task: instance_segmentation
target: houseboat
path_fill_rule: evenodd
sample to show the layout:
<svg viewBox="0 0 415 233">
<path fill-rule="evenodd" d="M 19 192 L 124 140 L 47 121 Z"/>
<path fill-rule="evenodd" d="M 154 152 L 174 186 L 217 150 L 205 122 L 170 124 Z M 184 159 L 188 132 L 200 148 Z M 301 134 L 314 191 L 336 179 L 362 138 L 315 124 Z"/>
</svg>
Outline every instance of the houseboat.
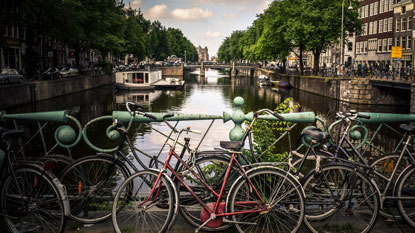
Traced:
<svg viewBox="0 0 415 233">
<path fill-rule="evenodd" d="M 141 70 L 137 71 L 133 71 L 117 72 L 116 75 L 116 81 L 115 85 L 117 89 L 124 90 L 152 90 L 156 88 L 152 85 L 156 82 L 162 79 L 162 71 L 160 70 L 154 71 L 144 70 Z"/>
</svg>

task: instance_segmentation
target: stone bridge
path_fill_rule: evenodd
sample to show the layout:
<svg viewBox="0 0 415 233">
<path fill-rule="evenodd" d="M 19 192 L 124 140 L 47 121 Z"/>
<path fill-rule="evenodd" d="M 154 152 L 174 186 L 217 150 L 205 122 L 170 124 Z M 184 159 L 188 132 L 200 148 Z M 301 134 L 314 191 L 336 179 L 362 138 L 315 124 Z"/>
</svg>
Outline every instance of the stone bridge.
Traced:
<svg viewBox="0 0 415 233">
<path fill-rule="evenodd" d="M 233 62 L 230 64 L 220 64 L 208 62 L 202 62 L 199 64 L 186 64 L 184 65 L 184 69 L 190 69 L 188 70 L 195 69 L 200 69 L 200 76 L 205 76 L 205 69 L 209 68 L 214 69 L 230 69 L 233 76 L 237 75 L 239 70 L 249 70 L 251 76 L 253 75 L 255 70 L 256 66 L 252 64 L 238 63 Z"/>
</svg>

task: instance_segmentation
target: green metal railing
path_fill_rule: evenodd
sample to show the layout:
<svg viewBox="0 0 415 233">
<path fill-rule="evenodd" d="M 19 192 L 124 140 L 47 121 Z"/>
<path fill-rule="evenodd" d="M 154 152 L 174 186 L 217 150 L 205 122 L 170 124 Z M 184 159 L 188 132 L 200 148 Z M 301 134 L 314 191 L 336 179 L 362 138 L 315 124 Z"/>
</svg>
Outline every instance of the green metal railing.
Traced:
<svg viewBox="0 0 415 233">
<path fill-rule="evenodd" d="M 96 118 L 90 121 L 83 126 L 80 123 L 75 117 L 69 115 L 67 111 L 55 111 L 51 112 L 44 112 L 13 114 L 8 114 L 5 112 L 0 112 L 0 121 L 12 120 L 17 129 L 17 120 L 37 121 L 37 131 L 23 144 L 20 152 L 23 154 L 24 149 L 35 137 L 40 136 L 45 156 L 58 147 L 66 148 L 70 156 L 70 148 L 77 146 L 82 139 L 89 147 L 98 152 L 110 153 L 115 151 L 119 147 L 111 148 L 101 148 L 93 144 L 88 136 L 88 129 L 98 122 L 112 120 L 116 119 L 126 123 L 130 121 L 132 115 L 127 111 L 115 111 L 109 116 L 104 116 Z M 401 137 L 404 136 L 392 127 L 388 123 L 407 122 L 415 121 L 415 115 L 411 114 L 368 113 L 362 113 L 372 117 L 369 119 L 358 119 L 356 125 L 352 127 L 349 133 L 352 138 L 361 141 L 358 147 L 360 148 L 364 145 L 368 145 L 366 148 L 377 148 L 373 141 L 383 127 L 387 127 Z M 225 112 L 221 115 L 187 114 L 178 113 L 168 119 L 168 121 L 182 121 L 211 120 L 208 131 L 215 120 L 223 120 L 224 123 L 230 121 L 234 122 L 234 126 L 229 133 L 230 140 L 235 141 L 241 140 L 245 132 L 242 126 L 245 121 L 252 121 L 254 115 L 253 112 L 245 114 L 242 109 L 245 101 L 240 97 L 234 98 L 234 111 L 230 113 Z M 331 131 L 335 125 L 342 121 L 337 121 L 328 128 L 324 121 L 316 116 L 313 112 L 303 112 L 299 113 L 294 113 L 280 114 L 286 119 L 288 132 L 283 133 L 272 145 L 280 141 L 282 137 L 290 137 L 290 131 L 300 123 L 314 123 L 318 120 L 323 126 L 324 130 Z M 54 145 L 47 148 L 44 129 L 52 122 L 62 124 L 54 131 Z M 138 115 L 134 117 L 133 122 L 138 123 L 162 122 L 165 113 L 150 113 L 156 117 L 156 120 Z M 109 124 L 105 132 L 108 139 L 113 140 L 120 138 L 120 133 Z M 368 128 L 363 124 L 380 124 L 370 139 L 368 136 Z M 259 119 L 277 121 L 276 117 L 268 115 L 258 117 Z M 166 141 L 171 140 L 170 136 L 159 131 L 154 130 L 167 138 Z M 206 136 L 205 134 L 197 147 Z M 140 152 L 145 153 L 140 150 L 137 148 Z"/>
</svg>

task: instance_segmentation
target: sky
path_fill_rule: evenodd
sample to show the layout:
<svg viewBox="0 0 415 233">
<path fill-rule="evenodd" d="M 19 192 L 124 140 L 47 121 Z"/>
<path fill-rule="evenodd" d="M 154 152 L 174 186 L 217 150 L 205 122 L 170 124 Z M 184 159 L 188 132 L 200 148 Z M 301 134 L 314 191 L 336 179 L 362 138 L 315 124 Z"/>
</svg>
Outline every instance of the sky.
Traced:
<svg viewBox="0 0 415 233">
<path fill-rule="evenodd" d="M 272 0 L 163 0 L 123 0 L 126 7 L 130 2 L 133 9 L 141 9 L 146 19 L 155 20 L 159 20 L 164 26 L 177 28 L 181 29 L 184 35 L 196 46 L 208 47 L 209 56 L 216 56 L 218 50 L 223 40 L 235 30 L 245 30 L 256 19 L 256 15 L 263 12 Z"/>
</svg>

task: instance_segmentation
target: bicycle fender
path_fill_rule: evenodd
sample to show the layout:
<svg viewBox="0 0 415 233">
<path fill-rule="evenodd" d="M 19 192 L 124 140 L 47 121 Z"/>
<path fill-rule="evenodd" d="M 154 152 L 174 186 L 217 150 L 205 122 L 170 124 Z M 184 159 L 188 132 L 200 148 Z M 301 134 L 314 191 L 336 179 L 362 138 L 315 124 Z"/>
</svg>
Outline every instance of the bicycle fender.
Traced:
<svg viewBox="0 0 415 233">
<path fill-rule="evenodd" d="M 177 218 L 179 211 L 179 207 L 180 205 L 179 200 L 180 202 L 178 192 L 176 186 L 171 178 L 164 172 L 163 175 L 173 188 L 174 196 L 176 202 L 174 212 L 174 214 L 171 221 L 170 222 L 168 227 L 167 230 L 170 230 L 171 228 L 174 224 Z M 147 170 L 153 171 L 159 173 L 160 171 L 160 169 L 150 168 Z"/>
<path fill-rule="evenodd" d="M 414 165 L 411 164 L 409 165 L 401 172 L 400 173 L 396 180 L 395 185 L 394 183 L 393 194 L 394 196 L 396 192 L 397 185 L 400 181 L 405 173 L 409 170 L 415 168 Z"/>
<path fill-rule="evenodd" d="M 57 177 L 54 177 L 52 180 L 53 183 L 58 187 L 58 191 L 61 197 L 63 203 L 64 211 L 64 216 L 69 216 L 70 214 L 70 206 L 68 197 L 66 187 L 67 186 L 63 185 Z"/>
<path fill-rule="evenodd" d="M 373 178 L 368 177 L 370 182 L 372 183 L 376 190 L 376 191 L 378 194 L 380 205 L 380 209 L 383 209 L 383 205 L 384 201 L 381 194 L 382 194 L 378 186 L 374 180 Z M 364 172 L 363 174 L 365 174 Z"/>
</svg>

